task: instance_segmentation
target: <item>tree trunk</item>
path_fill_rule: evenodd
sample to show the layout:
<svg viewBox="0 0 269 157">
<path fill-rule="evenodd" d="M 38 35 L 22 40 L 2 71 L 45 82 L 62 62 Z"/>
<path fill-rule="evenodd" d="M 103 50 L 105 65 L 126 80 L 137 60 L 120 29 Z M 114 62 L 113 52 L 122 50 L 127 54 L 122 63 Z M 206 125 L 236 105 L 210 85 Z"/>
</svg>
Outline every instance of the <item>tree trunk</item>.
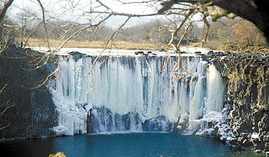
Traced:
<svg viewBox="0 0 269 157">
<path fill-rule="evenodd" d="M 0 8 L 0 24 L 2 22 L 5 16 L 8 9 L 12 4 L 14 0 L 7 0 L 9 1 L 5 2 L 3 8 Z"/>
<path fill-rule="evenodd" d="M 256 25 L 264 34 L 265 38 L 266 36 L 267 41 L 269 41 L 269 4 L 267 0 L 232 0 L 234 1 L 228 0 L 213 0 L 213 4 L 231 12 L 235 13 L 237 15 L 250 21 Z"/>
</svg>

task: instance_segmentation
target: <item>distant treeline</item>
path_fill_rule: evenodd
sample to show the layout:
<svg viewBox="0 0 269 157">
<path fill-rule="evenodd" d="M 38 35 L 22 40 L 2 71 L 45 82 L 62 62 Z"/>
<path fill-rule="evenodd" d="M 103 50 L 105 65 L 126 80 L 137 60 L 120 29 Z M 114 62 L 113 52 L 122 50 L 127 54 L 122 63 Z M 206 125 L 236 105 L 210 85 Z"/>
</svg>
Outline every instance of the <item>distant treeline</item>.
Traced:
<svg viewBox="0 0 269 157">
<path fill-rule="evenodd" d="M 53 20 L 47 22 L 47 35 L 41 21 L 32 21 L 31 18 L 21 18 L 20 22 L 14 22 L 7 18 L 1 26 L 7 29 L 6 33 L 12 34 L 14 36 L 20 41 L 25 41 L 29 38 L 38 38 L 36 39 L 44 38 L 48 35 L 49 39 L 55 39 L 64 40 L 79 30 L 84 30 L 72 37 L 72 40 L 83 41 L 102 41 L 109 40 L 111 36 L 115 31 L 119 31 L 114 39 L 114 40 L 135 42 L 141 42 L 160 43 L 164 44 L 169 42 L 171 37 L 172 32 L 175 28 L 176 24 L 158 19 L 138 25 L 129 27 L 124 27 L 121 31 L 111 27 L 106 24 L 102 24 L 97 27 L 92 27 L 87 29 L 83 29 L 86 25 L 74 22 L 68 21 Z M 210 26 L 208 40 L 206 46 L 216 49 L 223 49 L 227 48 L 232 49 L 238 49 L 253 46 L 265 46 L 267 45 L 260 31 L 251 23 L 239 18 L 231 19 L 223 18 L 215 22 L 210 22 Z M 198 43 L 202 40 L 204 31 L 203 26 L 193 22 L 190 28 L 183 39 L 182 44 L 191 44 Z M 179 31 L 177 38 L 180 39 L 185 29 Z"/>
</svg>

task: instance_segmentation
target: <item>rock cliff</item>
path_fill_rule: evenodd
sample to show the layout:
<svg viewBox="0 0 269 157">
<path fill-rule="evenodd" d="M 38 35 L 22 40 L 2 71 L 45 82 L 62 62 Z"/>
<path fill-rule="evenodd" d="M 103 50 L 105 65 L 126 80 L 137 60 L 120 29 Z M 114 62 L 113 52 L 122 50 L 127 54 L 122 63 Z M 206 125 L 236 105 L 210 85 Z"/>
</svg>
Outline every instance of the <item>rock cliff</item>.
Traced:
<svg viewBox="0 0 269 157">
<path fill-rule="evenodd" d="M 243 148 L 249 147 L 253 148 L 257 151 L 266 150 L 264 151 L 269 151 L 269 54 L 248 54 L 244 53 L 236 54 L 212 53 L 209 57 L 211 62 L 213 62 L 221 73 L 227 84 L 227 89 L 225 105 L 229 107 L 229 118 L 228 122 L 231 128 L 236 140 L 234 142 L 239 145 Z"/>
<path fill-rule="evenodd" d="M 42 64 L 45 60 L 41 58 L 43 55 L 28 49 L 19 48 L 15 46 L 10 46 L 7 50 L 3 51 L 0 56 L 0 87 L 5 87 L 0 96 L 0 105 L 1 113 L 7 106 L 11 106 L 5 112 L 1 118 L 0 123 L 1 126 L 7 126 L 7 128 L 0 130 L 0 135 L 1 139 L 24 138 L 28 138 L 36 136 L 47 136 L 50 134 L 49 128 L 53 127 L 54 123 L 56 122 L 57 116 L 51 96 L 48 90 L 43 83 L 50 72 L 48 67 L 49 65 Z"/>
</svg>

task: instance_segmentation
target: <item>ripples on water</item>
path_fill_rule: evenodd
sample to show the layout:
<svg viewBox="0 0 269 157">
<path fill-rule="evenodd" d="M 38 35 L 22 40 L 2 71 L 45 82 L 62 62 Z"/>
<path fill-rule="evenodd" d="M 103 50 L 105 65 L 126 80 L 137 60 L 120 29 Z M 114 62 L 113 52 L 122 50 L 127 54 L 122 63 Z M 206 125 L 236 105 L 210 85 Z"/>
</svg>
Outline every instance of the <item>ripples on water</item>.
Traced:
<svg viewBox="0 0 269 157">
<path fill-rule="evenodd" d="M 6 144 L 0 145 L 1 155 L 5 152 L 10 154 L 7 156 L 14 157 L 47 157 L 49 153 L 56 152 L 64 152 L 69 157 L 261 157 L 263 156 L 252 153 L 244 152 L 236 152 L 231 150 L 230 147 L 226 146 L 219 142 L 209 138 L 193 136 L 184 136 L 173 134 L 171 134 L 137 133 L 139 134 L 123 134 L 101 135 L 92 135 L 78 136 L 62 137 L 31 141 Z"/>
</svg>

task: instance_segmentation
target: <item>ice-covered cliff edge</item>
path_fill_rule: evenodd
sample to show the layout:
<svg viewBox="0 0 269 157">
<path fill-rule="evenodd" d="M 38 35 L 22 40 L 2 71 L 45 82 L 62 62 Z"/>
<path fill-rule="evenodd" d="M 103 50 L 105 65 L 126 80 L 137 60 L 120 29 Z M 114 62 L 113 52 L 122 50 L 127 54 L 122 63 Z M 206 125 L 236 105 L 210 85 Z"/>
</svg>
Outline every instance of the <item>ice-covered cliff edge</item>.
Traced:
<svg viewBox="0 0 269 157">
<path fill-rule="evenodd" d="M 84 55 L 76 52 L 71 55 L 65 55 L 59 56 L 58 68 L 58 72 L 55 79 L 50 82 L 50 88 L 58 113 L 58 126 L 53 128 L 56 133 L 70 135 L 82 133 L 126 132 L 157 131 L 172 131 L 176 128 L 184 133 L 198 133 L 209 129 L 211 121 L 219 121 L 223 118 L 222 114 L 225 88 L 222 78 L 214 66 L 210 65 L 199 56 L 191 55 L 184 55 L 180 56 L 163 54 L 135 55 L 125 54 L 120 54 L 114 55 L 104 54 Z"/>
</svg>

